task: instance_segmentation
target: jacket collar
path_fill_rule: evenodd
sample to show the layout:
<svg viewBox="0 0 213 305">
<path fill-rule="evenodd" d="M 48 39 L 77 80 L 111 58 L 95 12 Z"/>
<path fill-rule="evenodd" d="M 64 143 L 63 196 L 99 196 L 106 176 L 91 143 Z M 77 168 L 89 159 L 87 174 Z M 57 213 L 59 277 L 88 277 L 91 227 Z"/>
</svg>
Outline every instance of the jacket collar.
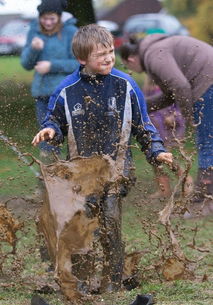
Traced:
<svg viewBox="0 0 213 305">
<path fill-rule="evenodd" d="M 84 72 L 84 67 L 82 64 L 79 68 L 79 71 L 81 78 L 91 82 L 97 83 L 99 82 L 103 82 L 106 78 L 109 75 L 95 74 L 88 74 Z"/>
</svg>

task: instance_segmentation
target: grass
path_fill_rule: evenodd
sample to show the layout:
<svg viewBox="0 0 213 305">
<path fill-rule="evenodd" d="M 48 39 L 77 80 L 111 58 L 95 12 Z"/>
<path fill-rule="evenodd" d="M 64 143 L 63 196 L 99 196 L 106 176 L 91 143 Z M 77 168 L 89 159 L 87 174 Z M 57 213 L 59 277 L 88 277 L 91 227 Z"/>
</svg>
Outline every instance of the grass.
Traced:
<svg viewBox="0 0 213 305">
<path fill-rule="evenodd" d="M 12 144 L 16 146 L 20 153 L 30 152 L 37 158 L 39 154 L 39 149 L 32 147 L 31 142 L 33 137 L 38 130 L 35 114 L 34 100 L 31 96 L 30 90 L 30 86 L 32 78 L 32 72 L 24 70 L 21 66 L 19 57 L 9 56 L 2 56 L 0 59 L 1 68 L 0 83 L 0 119 L 1 123 L 0 132 L 10 140 L 11 145 L 6 145 L 4 141 L 0 139 L 0 176 L 1 196 L 7 197 L 8 195 L 15 196 L 31 195 L 37 186 L 38 180 L 28 166 L 24 164 L 13 150 L 11 146 Z M 33 165 L 37 171 L 39 170 L 38 166 Z M 32 162 L 31 158 L 29 158 L 29 162 Z"/>
<path fill-rule="evenodd" d="M 33 71 L 27 71 L 21 66 L 20 62 L 20 58 L 17 56 L 1 56 L 0 59 L 0 64 L 1 68 L 0 75 L 0 82 L 7 82 L 11 80 L 12 80 L 17 83 L 30 83 L 32 79 L 33 75 Z"/>
<path fill-rule="evenodd" d="M 0 158 L 0 178 L 1 192 L 1 196 L 22 196 L 33 193 L 37 180 L 33 173 L 28 166 L 22 163 L 7 146 L 1 149 Z"/>
<path fill-rule="evenodd" d="M 21 83 L 17 83 L 13 80 L 8 81 L 0 84 L 1 90 L 0 96 L 1 100 L 0 108 L 1 134 L 8 139 L 11 145 L 6 145 L 4 141 L 0 138 L 0 172 L 1 194 L 2 196 L 13 195 L 21 195 L 31 193 L 35 188 L 37 182 L 35 176 L 28 166 L 24 164 L 13 150 L 13 145 L 21 153 L 31 152 L 36 156 L 38 156 L 38 149 L 31 146 L 32 137 L 37 132 L 37 126 L 35 118 L 34 102 L 30 95 L 30 90 L 29 85 Z"/>
<path fill-rule="evenodd" d="M 212 236 L 213 222 L 211 217 L 201 218 L 186 221 L 181 218 L 172 219 L 172 226 L 184 252 L 194 263 L 190 264 L 194 271 L 194 278 L 167 282 L 155 267 L 162 258 L 162 252 L 168 245 L 168 236 L 164 227 L 158 223 L 158 212 L 166 203 L 150 201 L 149 195 L 153 190 L 153 175 L 152 168 L 146 161 L 140 149 L 134 148 L 133 153 L 136 165 L 136 174 L 138 181 L 136 185 L 125 200 L 123 206 L 123 238 L 125 242 L 127 252 L 138 251 L 144 251 L 140 264 L 140 286 L 132 291 L 122 291 L 118 293 L 106 294 L 95 297 L 93 302 L 85 302 L 86 305 L 96 304 L 115 305 L 126 305 L 131 303 L 137 294 L 152 293 L 158 305 L 212 305 L 213 293 L 213 240 Z M 23 70 L 20 66 L 18 57 L 0 57 L 1 69 L 1 97 L 0 112 L 1 130 L 18 148 L 22 152 L 29 152 L 38 157 L 38 149 L 31 146 L 32 137 L 37 130 L 34 112 L 34 102 L 30 95 L 29 85 L 31 81 L 32 73 Z M 28 305 L 34 290 L 42 284 L 54 282 L 52 274 L 45 272 L 48 264 L 41 261 L 39 253 L 40 242 L 38 236 L 34 219 L 25 218 L 23 229 L 17 232 L 18 243 L 16 257 L 9 253 L 2 275 L 0 272 L 0 305 Z M 10 147 L 0 141 L 0 181 L 1 197 L 20 196 L 30 194 L 35 189 L 37 181 L 30 169 L 20 161 Z M 65 305 L 69 304 L 59 292 L 42 296 L 52 305 Z M 200 249 L 209 249 L 210 252 L 201 252 L 188 246 L 193 242 L 194 231 L 197 227 L 196 246 Z M 187 155 L 194 152 L 194 142 L 191 138 L 186 144 Z M 1 249 L 5 254 L 12 249 L 1 242 Z M 191 173 L 194 177 L 196 170 L 196 154 L 191 169 Z M 184 163 L 177 150 L 174 153 L 178 161 Z M 149 232 L 155 233 L 163 243 L 159 246 L 159 239 Z M 171 174 L 174 185 L 177 179 Z M 166 255 L 170 256 L 171 252 L 168 248 Z"/>
</svg>

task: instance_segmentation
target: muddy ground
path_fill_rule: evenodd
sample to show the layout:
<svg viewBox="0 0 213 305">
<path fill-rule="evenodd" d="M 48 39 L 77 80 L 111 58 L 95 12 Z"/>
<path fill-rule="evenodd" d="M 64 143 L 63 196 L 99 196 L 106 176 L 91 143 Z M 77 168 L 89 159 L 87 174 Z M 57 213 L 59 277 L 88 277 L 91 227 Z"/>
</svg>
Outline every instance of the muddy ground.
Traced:
<svg viewBox="0 0 213 305">
<path fill-rule="evenodd" d="M 167 232 L 158 227 L 159 220 L 159 216 L 158 212 L 164 208 L 168 202 L 161 200 L 150 200 L 148 195 L 144 189 L 142 182 L 138 181 L 129 194 L 123 201 L 123 212 L 124 216 L 123 223 L 123 232 L 128 252 L 133 252 L 136 250 L 142 254 L 148 262 L 146 266 L 141 267 L 140 280 L 150 282 L 164 282 L 165 280 L 160 269 L 163 256 L 168 266 L 167 273 L 170 276 L 174 267 L 179 268 L 180 278 L 191 280 L 195 282 L 213 281 L 211 266 L 208 259 L 205 267 L 201 267 L 203 258 L 211 257 L 213 243 L 212 239 L 206 238 L 205 235 L 212 222 L 212 218 L 197 218 L 190 220 L 186 223 L 175 217 L 174 234 L 177 239 L 181 238 L 182 233 L 189 227 L 191 236 L 187 241 L 188 245 L 190 244 L 189 251 L 185 248 L 186 244 L 184 240 L 181 243 L 181 249 L 185 249 L 183 254 L 173 238 L 174 244 L 167 237 Z M 28 298 L 37 291 L 44 292 L 40 289 L 46 289 L 45 294 L 41 295 L 46 299 L 53 298 L 50 304 L 68 304 L 61 293 L 58 285 L 54 283 L 53 273 L 45 271 L 52 265 L 47 262 L 42 262 L 38 249 L 40 243 L 34 233 L 32 242 L 28 244 L 29 249 L 23 254 L 31 256 L 30 261 L 34 267 L 29 266 L 29 262 L 22 267 L 22 254 L 17 257 L 19 266 L 14 267 L 1 277 L 1 283 L 3 286 L 15 289 L 19 287 L 21 283 L 28 289 Z M 15 218 L 26 225 L 23 233 L 27 235 L 28 231 L 27 227 L 33 223 L 37 219 L 38 213 L 42 205 L 42 198 L 36 194 L 34 197 L 0 197 L 1 202 L 6 203 L 7 207 Z M 176 255 L 185 255 L 198 261 L 190 266 L 193 268 L 184 273 L 186 265 L 179 265 L 170 258 L 175 252 Z M 113 304 L 113 295 L 107 296 L 109 303 L 100 300 L 102 297 L 96 296 L 95 301 L 90 304 L 107 304 Z M 133 289 L 133 294 L 127 296 L 125 304 L 121 293 L 121 303 L 115 303 L 128 305 L 130 300 L 134 299 L 136 293 Z M 141 241 L 141 227 L 145 230 L 144 240 L 147 236 L 148 243 L 143 243 L 143 237 Z M 199 232 L 199 225 L 202 230 L 203 237 L 197 239 L 196 230 Z M 17 301 L 16 305 L 28 305 L 29 301 L 21 302 Z M 190 302 L 186 303 L 160 303 L 158 304 L 191 304 Z M 196 251 L 195 255 L 190 256 L 193 251 Z M 157 250 L 161 248 L 161 252 L 157 254 Z M 9 304 L 6 301 L 0 304 Z M 36 259 L 32 263 L 32 258 Z M 207 302 L 202 304 L 212 304 Z M 196 269 L 195 277 L 193 274 Z M 57 303 L 56 299 L 61 300 Z M 51 294 L 54 292 L 55 297 Z M 25 268 L 30 270 L 25 271 Z"/>
</svg>

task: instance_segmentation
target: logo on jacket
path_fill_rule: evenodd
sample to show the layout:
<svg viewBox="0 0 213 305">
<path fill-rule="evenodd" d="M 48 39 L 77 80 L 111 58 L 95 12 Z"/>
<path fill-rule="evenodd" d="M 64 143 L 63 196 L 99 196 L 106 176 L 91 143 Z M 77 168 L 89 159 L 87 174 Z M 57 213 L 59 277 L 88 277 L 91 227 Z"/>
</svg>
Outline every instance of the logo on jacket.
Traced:
<svg viewBox="0 0 213 305">
<path fill-rule="evenodd" d="M 115 97 L 110 97 L 107 102 L 108 110 L 106 113 L 106 115 L 111 116 L 118 112 L 117 110 L 116 99 Z"/>
<path fill-rule="evenodd" d="M 75 110 L 72 111 L 72 115 L 75 116 L 80 115 L 84 115 L 85 113 L 84 109 L 82 109 L 82 105 L 80 103 L 76 103 L 78 104 L 75 104 L 73 108 Z"/>
</svg>

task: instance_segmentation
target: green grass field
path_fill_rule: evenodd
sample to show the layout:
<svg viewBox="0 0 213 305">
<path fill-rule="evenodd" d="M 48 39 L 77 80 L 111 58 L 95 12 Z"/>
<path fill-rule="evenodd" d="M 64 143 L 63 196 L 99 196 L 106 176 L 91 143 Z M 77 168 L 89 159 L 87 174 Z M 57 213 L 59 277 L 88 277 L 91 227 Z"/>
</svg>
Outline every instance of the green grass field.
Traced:
<svg viewBox="0 0 213 305">
<path fill-rule="evenodd" d="M 190 220 L 179 218 L 172 219 L 172 226 L 183 251 L 190 261 L 189 265 L 194 270 L 194 277 L 186 279 L 171 281 L 166 281 L 159 271 L 159 263 L 162 259 L 162 254 L 167 257 L 172 256 L 171 245 L 168 241 L 168 235 L 165 229 L 158 221 L 158 212 L 165 206 L 166 202 L 151 201 L 149 195 L 155 188 L 152 168 L 146 161 L 140 149 L 134 148 L 133 153 L 136 166 L 136 174 L 138 181 L 136 185 L 125 200 L 123 206 L 123 238 L 125 242 L 127 252 L 142 251 L 143 255 L 140 264 L 140 286 L 132 291 L 122 291 L 118 293 L 106 294 L 95 297 L 93 301 L 83 303 L 87 305 L 128 305 L 133 301 L 137 294 L 152 293 L 157 304 L 162 305 L 213 305 L 213 239 L 212 235 L 213 225 L 212 217 L 198 218 Z M 34 112 L 34 102 L 31 97 L 29 88 L 33 73 L 24 70 L 20 66 L 18 57 L 0 57 L 1 72 L 0 87 L 1 91 L 0 116 L 1 132 L 10 139 L 11 143 L 24 153 L 29 152 L 38 157 L 38 149 L 31 146 L 31 140 L 37 129 Z M 39 286 L 53 282 L 53 274 L 45 272 L 48 264 L 40 261 L 39 249 L 40 245 L 34 219 L 29 219 L 25 217 L 23 230 L 17 232 L 18 243 L 16 256 L 9 254 L 0 271 L 0 305 L 29 305 L 34 290 Z M 1 199 L 17 196 L 22 197 L 32 194 L 37 185 L 37 179 L 31 171 L 4 142 L 0 140 L 0 183 Z M 52 305 L 70 305 L 58 291 L 42 296 Z M 186 144 L 185 149 L 187 156 L 195 152 L 194 141 L 191 137 Z M 0 248 L 1 252 L 0 263 L 11 249 L 6 243 L 1 243 Z M 194 176 L 196 171 L 196 153 L 190 173 Z M 179 154 L 177 150 L 174 153 L 178 163 L 184 163 Z M 171 172 L 171 178 L 174 184 L 178 181 Z M 26 213 L 23 207 L 23 217 Z"/>
<path fill-rule="evenodd" d="M 13 57 L 7 58 L 0 57 L 0 63 L 3 66 L 2 75 L 4 75 L 8 72 L 8 77 L 0 82 L 0 97 L 1 101 L 0 106 L 0 122 L 1 120 L 0 131 L 1 135 L 8 138 L 11 143 L 11 145 L 6 145 L 0 136 L 0 170 L 1 196 L 16 195 L 21 195 L 29 193 L 32 193 L 36 185 L 36 180 L 33 173 L 30 170 L 28 166 L 24 165 L 22 161 L 19 160 L 18 155 L 10 147 L 14 145 L 22 153 L 30 152 L 37 156 L 38 154 L 38 148 L 34 149 L 31 145 L 32 138 L 37 130 L 37 125 L 35 119 L 35 115 L 34 102 L 30 94 L 30 83 L 31 79 L 30 74 L 19 66 L 19 57 L 11 58 Z M 20 81 L 16 81 L 18 75 Z"/>
<path fill-rule="evenodd" d="M 32 79 L 33 73 L 33 71 L 25 71 L 23 67 L 20 64 L 20 58 L 17 56 L 1 56 L 0 59 L 0 64 L 1 68 L 0 73 L 0 82 L 7 82 L 11 80 L 15 81 L 17 83 L 30 83 Z"/>
</svg>

